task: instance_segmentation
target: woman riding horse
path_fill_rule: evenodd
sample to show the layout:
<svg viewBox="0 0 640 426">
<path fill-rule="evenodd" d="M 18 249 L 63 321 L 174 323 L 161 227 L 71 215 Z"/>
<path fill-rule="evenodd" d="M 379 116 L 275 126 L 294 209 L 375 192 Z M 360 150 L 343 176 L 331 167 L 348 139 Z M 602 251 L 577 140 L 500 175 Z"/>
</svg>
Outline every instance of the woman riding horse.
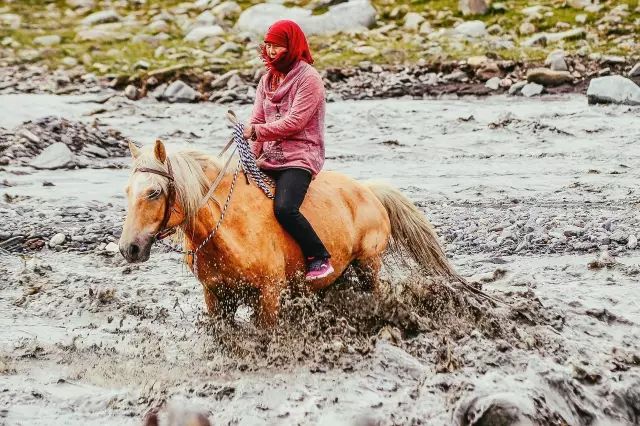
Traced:
<svg viewBox="0 0 640 426">
<path fill-rule="evenodd" d="M 308 281 L 324 278 L 334 272 L 327 249 L 309 222 L 300 211 L 311 181 L 322 168 L 324 161 L 324 133 L 325 93 L 322 78 L 312 66 L 313 61 L 304 33 L 294 21 L 282 20 L 273 24 L 267 31 L 262 48 L 262 57 L 268 71 L 259 82 L 251 119 L 245 129 L 244 138 L 253 140 L 253 150 L 260 168 L 273 178 L 276 186 L 274 212 L 278 221 L 299 245 L 306 259 L 307 269 L 306 277 Z"/>
</svg>

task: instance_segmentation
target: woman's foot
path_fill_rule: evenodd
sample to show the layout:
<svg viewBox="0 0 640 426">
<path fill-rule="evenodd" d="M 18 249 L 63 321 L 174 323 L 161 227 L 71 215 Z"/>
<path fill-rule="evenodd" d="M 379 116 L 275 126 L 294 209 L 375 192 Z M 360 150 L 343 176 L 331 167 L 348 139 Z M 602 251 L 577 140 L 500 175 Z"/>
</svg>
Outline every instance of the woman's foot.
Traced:
<svg viewBox="0 0 640 426">
<path fill-rule="evenodd" d="M 309 258 L 307 261 L 307 273 L 305 277 L 307 281 L 311 281 L 321 279 L 326 277 L 333 273 L 334 271 L 329 258 Z"/>
</svg>

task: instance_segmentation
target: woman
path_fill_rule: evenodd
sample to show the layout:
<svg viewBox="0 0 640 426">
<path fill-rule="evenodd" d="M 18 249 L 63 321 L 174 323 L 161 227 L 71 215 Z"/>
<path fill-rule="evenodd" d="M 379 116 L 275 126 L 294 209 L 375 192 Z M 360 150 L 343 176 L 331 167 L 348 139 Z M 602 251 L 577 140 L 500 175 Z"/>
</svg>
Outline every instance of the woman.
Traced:
<svg viewBox="0 0 640 426">
<path fill-rule="evenodd" d="M 282 20 L 275 23 L 268 29 L 261 52 L 268 71 L 259 82 L 251 119 L 245 130 L 245 138 L 253 140 L 253 150 L 258 160 L 258 165 L 273 177 L 276 185 L 274 212 L 278 221 L 300 246 L 307 261 L 307 281 L 324 278 L 333 272 L 328 251 L 310 224 L 299 210 L 312 179 L 322 168 L 324 161 L 324 133 L 325 93 L 322 78 L 312 66 L 313 61 L 304 33 L 294 21 Z"/>
</svg>

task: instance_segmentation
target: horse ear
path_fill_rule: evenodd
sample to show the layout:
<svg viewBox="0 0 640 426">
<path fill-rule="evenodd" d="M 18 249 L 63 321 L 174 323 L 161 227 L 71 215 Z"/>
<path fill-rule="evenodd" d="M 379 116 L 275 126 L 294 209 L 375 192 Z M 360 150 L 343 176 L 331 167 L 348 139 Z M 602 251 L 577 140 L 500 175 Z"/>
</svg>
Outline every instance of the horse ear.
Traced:
<svg viewBox="0 0 640 426">
<path fill-rule="evenodd" d="M 160 161 L 162 163 L 164 163 L 166 159 L 166 152 L 165 147 L 161 140 L 157 139 L 155 143 L 154 152 L 156 159 Z"/>
<path fill-rule="evenodd" d="M 137 159 L 140 156 L 141 152 L 140 150 L 133 142 L 129 141 L 129 148 L 133 159 Z"/>
</svg>

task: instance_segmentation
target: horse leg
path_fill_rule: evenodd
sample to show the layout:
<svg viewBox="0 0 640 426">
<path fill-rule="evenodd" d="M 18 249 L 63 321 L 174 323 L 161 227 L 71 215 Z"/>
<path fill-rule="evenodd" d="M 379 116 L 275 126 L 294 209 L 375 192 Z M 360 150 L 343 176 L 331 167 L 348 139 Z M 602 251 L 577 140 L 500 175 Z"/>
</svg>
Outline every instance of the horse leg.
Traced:
<svg viewBox="0 0 640 426">
<path fill-rule="evenodd" d="M 359 281 L 367 291 L 372 291 L 376 294 L 379 290 L 379 274 L 382 262 L 380 256 L 374 256 L 366 258 L 358 259 L 353 264 L 356 275 Z"/>
<path fill-rule="evenodd" d="M 239 303 L 238 299 L 228 292 L 220 290 L 216 291 L 209 289 L 205 286 L 203 286 L 205 301 L 209 315 L 214 316 L 220 314 L 224 320 L 232 319 L 237 309 Z"/>
<path fill-rule="evenodd" d="M 281 293 L 284 288 L 284 283 L 274 283 L 273 285 L 264 287 L 260 289 L 258 320 L 260 324 L 266 327 L 271 327 L 275 325 L 277 320 L 277 317 L 280 305 L 280 299 Z"/>
</svg>

